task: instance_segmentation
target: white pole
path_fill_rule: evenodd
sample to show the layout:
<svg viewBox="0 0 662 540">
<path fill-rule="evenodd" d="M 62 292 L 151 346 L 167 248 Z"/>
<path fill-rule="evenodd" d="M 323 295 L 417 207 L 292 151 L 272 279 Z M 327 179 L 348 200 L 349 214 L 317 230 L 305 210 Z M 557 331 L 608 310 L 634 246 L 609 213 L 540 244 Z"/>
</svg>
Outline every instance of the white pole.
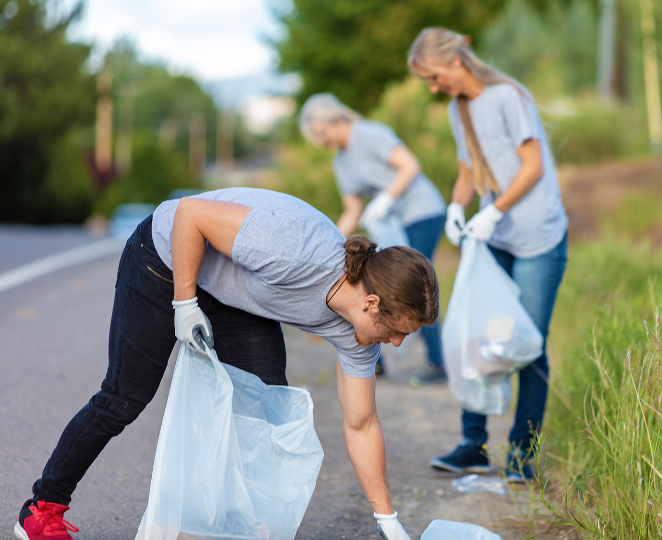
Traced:
<svg viewBox="0 0 662 540">
<path fill-rule="evenodd" d="M 599 39 L 598 62 L 598 70 L 597 91 L 599 96 L 606 101 L 613 99 L 615 52 L 615 27 L 616 23 L 615 10 L 615 4 L 616 0 L 601 0 Z"/>
</svg>

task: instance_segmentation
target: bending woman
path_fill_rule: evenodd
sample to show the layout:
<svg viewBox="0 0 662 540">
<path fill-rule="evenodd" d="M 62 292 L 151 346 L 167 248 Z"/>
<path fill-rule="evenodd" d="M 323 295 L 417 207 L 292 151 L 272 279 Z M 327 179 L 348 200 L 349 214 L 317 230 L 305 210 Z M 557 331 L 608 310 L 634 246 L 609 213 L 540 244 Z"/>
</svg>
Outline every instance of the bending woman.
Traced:
<svg viewBox="0 0 662 540">
<path fill-rule="evenodd" d="M 472 234 L 479 240 L 487 242 L 497 261 L 520 287 L 522 304 L 546 339 L 557 292 L 565 269 L 567 256 L 567 219 L 561 199 L 551 151 L 533 98 L 521 84 L 481 61 L 470 49 L 468 37 L 443 28 L 429 28 L 420 33 L 412 45 L 408 57 L 409 69 L 426 82 L 433 93 L 442 92 L 453 97 L 448 112 L 457 147 L 459 171 L 448 213 L 445 230 L 450 241 L 458 246 L 463 232 Z M 547 396 L 548 366 L 546 351 L 520 373 L 519 397 L 514 425 L 510 433 L 511 448 L 507 471 L 510 481 L 528 479 L 533 475 L 527 459 L 530 457 L 532 430 L 540 430 Z M 464 439 L 451 454 L 431 460 L 432 467 L 455 472 L 486 472 L 490 467 L 484 446 L 488 438 L 485 415 L 463 411 L 462 422 Z M 480 211 L 465 225 L 464 209 L 471 203 L 477 192 L 480 196 Z"/>
<path fill-rule="evenodd" d="M 376 411 L 374 366 L 380 354 L 380 342 L 399 346 L 407 335 L 437 320 L 439 295 L 436 273 L 428 260 L 414 249 L 397 247 L 377 251 L 377 245 L 362 237 L 344 238 L 328 218 L 303 201 L 281 193 L 249 188 L 231 188 L 163 203 L 140 225 L 128 241 L 120 261 L 110 330 L 108 371 L 100 390 L 67 425 L 39 480 L 33 485 L 33 497 L 24 504 L 14 531 L 21 540 L 41 540 L 40 530 L 51 531 L 57 540 L 71 540 L 63 515 L 80 480 L 111 438 L 136 419 L 156 393 L 177 338 L 186 346 L 202 351 L 202 341 L 215 348 L 220 360 L 259 376 L 267 384 L 286 385 L 286 355 L 280 321 L 329 340 L 337 350 L 338 393 L 343 413 L 343 429 L 348 452 L 359 480 L 375 512 L 378 526 L 388 540 L 409 540 L 393 509 L 387 483 L 384 441 Z"/>
<path fill-rule="evenodd" d="M 303 135 L 310 141 L 335 152 L 333 167 L 344 208 L 337 224 L 343 234 L 348 238 L 359 225 L 374 220 L 381 220 L 390 215 L 396 216 L 404 226 L 411 247 L 421 252 L 431 261 L 442 234 L 446 206 L 442 195 L 422 172 L 416 157 L 387 125 L 362 119 L 359 114 L 340 102 L 331 93 L 312 95 L 303 106 L 300 117 L 300 127 Z M 447 378 L 443 363 L 439 323 L 422 330 L 427 349 L 427 363 L 421 374 L 411 381 L 415 384 L 439 383 Z M 365 198 L 372 199 L 364 210 Z"/>
</svg>

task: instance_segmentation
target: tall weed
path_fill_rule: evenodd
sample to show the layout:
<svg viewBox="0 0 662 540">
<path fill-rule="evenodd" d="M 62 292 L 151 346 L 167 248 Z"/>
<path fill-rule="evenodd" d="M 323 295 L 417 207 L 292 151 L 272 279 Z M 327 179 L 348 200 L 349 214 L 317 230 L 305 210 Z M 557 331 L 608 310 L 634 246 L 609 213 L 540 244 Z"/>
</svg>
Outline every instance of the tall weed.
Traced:
<svg viewBox="0 0 662 540">
<path fill-rule="evenodd" d="M 536 442 L 535 456 L 540 499 L 556 522 L 565 523 L 585 532 L 589 537 L 622 540 L 637 538 L 643 540 L 658 538 L 662 535 L 662 432 L 662 347 L 659 317 L 656 313 L 654 325 L 649 334 L 647 343 L 632 346 L 623 357 L 623 368 L 621 372 L 607 369 L 602 352 L 595 341 L 593 361 L 600 374 L 587 391 L 582 409 L 575 422 L 581 436 L 577 446 L 570 445 L 571 452 L 565 462 L 563 483 L 555 491 L 556 500 L 545 492 L 549 476 L 545 472 L 545 436 L 539 436 Z"/>
<path fill-rule="evenodd" d="M 662 293 L 662 253 L 653 251 L 647 243 L 633 247 L 629 241 L 610 238 L 604 241 L 574 247 L 563 286 L 560 291 L 552 334 L 552 374 L 548 411 L 543 436 L 539 436 L 536 460 L 539 468 L 540 497 L 555 518 L 584 531 L 588 538 L 610 538 L 615 540 L 659 538 L 662 531 L 662 367 L 662 348 L 660 342 L 660 322 L 655 306 Z M 550 471 L 554 480 L 546 498 L 544 491 Z"/>
</svg>

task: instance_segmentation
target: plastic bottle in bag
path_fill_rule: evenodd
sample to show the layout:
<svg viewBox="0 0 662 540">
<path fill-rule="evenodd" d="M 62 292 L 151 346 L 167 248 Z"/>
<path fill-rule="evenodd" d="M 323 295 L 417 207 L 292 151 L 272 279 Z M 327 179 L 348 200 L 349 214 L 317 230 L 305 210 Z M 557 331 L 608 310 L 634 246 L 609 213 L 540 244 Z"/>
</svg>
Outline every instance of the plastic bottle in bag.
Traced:
<svg viewBox="0 0 662 540">
<path fill-rule="evenodd" d="M 420 540 L 501 540 L 500 536 L 491 532 L 484 528 L 477 525 L 441 520 L 434 520 L 423 533 Z"/>
<path fill-rule="evenodd" d="M 542 354 L 543 337 L 519 301 L 521 292 L 516 284 L 496 261 L 485 243 L 468 236 L 462 241 L 462 255 L 442 330 L 442 340 L 446 365 L 449 376 L 449 386 L 453 394 L 467 410 L 484 414 L 496 415 L 507 413 L 510 402 L 510 374 L 521 369 Z"/>
</svg>

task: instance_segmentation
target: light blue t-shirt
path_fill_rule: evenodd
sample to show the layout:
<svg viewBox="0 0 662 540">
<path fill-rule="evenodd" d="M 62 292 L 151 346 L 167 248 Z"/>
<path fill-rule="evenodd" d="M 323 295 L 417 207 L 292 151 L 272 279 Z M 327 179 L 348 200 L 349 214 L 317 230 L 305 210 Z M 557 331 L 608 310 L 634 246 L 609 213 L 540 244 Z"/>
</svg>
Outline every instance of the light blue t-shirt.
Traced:
<svg viewBox="0 0 662 540">
<path fill-rule="evenodd" d="M 543 174 L 527 194 L 508 211 L 497 225 L 494 235 L 488 244 L 505 250 L 520 258 L 531 258 L 547 252 L 559 244 L 567 232 L 568 222 L 562 202 L 552 155 L 536 106 L 531 100 L 523 98 L 511 84 L 487 85 L 479 96 L 468 102 L 471 119 L 482 152 L 502 192 L 506 191 L 523 164 L 516 150 L 528 139 L 539 139 L 542 153 Z M 460 118 L 457 100 L 453 98 L 448 109 L 448 115 L 457 146 L 457 158 L 471 168 L 471 162 L 467 147 L 464 129 Z M 480 200 L 481 209 L 493 202 L 498 196 L 490 192 Z"/>
<path fill-rule="evenodd" d="M 359 195 L 372 198 L 390 185 L 397 171 L 388 162 L 394 149 L 404 144 L 389 127 L 377 122 L 366 120 L 357 120 L 352 123 L 348 142 L 346 148 L 337 152 L 333 162 L 334 171 L 340 191 L 342 195 Z M 422 172 L 412 182 L 408 189 L 395 202 L 391 214 L 399 217 L 405 226 L 423 220 L 445 214 L 446 203 L 440 193 L 428 178 Z"/>
<path fill-rule="evenodd" d="M 372 376 L 380 351 L 380 345 L 364 347 L 357 343 L 354 329 L 351 324 L 326 306 L 326 294 L 344 273 L 345 239 L 332 221 L 310 205 L 290 195 L 256 188 L 230 188 L 199 194 L 195 198 L 238 203 L 252 208 L 240 227 L 233 245 L 231 259 L 221 254 L 208 244 L 198 278 L 198 285 L 222 303 L 256 315 L 288 324 L 325 339 L 335 346 L 342 371 L 351 377 L 364 378 Z M 153 213 L 152 233 L 156 250 L 163 262 L 172 270 L 171 238 L 174 216 L 179 200 L 163 202 Z"/>
</svg>

